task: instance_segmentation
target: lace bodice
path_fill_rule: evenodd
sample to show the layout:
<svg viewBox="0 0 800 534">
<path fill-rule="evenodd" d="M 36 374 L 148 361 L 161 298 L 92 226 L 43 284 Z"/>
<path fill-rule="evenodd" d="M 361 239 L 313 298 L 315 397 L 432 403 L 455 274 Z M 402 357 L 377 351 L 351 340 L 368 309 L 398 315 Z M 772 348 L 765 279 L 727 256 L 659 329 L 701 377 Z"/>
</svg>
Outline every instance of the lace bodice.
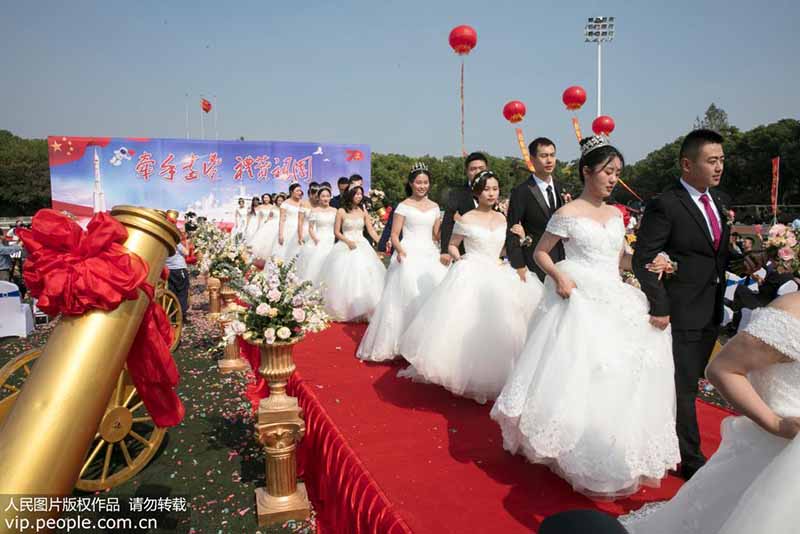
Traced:
<svg viewBox="0 0 800 534">
<path fill-rule="evenodd" d="M 780 416 L 800 416 L 800 334 L 800 320 L 787 312 L 774 308 L 761 308 L 754 310 L 752 319 L 744 331 L 769 345 L 793 361 L 786 363 L 779 363 L 750 373 L 749 378 L 755 389 L 768 405 Z"/>
<path fill-rule="evenodd" d="M 404 203 L 398 205 L 395 213 L 404 216 L 404 220 L 402 232 L 402 242 L 416 241 L 425 243 L 432 242 L 433 228 L 439 216 L 439 211 L 438 207 L 423 211 Z"/>
<path fill-rule="evenodd" d="M 315 224 L 314 229 L 316 233 L 333 233 L 333 229 L 335 220 L 336 212 L 335 210 L 331 210 L 327 211 L 312 211 L 308 217 L 309 223 Z"/>
<path fill-rule="evenodd" d="M 296 229 L 298 224 L 298 216 L 299 212 L 303 209 L 301 206 L 297 206 L 284 202 L 279 209 L 285 211 L 285 228 Z"/>
<path fill-rule="evenodd" d="M 603 224 L 590 218 L 581 216 L 566 216 L 554 213 L 545 229 L 550 233 L 564 238 L 564 247 L 567 260 L 591 266 L 595 270 L 609 275 L 615 278 L 619 278 L 619 267 L 620 253 L 624 244 L 625 229 L 622 216 L 614 216 Z"/>
<path fill-rule="evenodd" d="M 362 233 L 364 229 L 364 221 L 363 216 L 359 217 L 344 216 L 342 224 L 342 233 L 350 239 L 355 239 L 362 237 Z"/>
<path fill-rule="evenodd" d="M 475 224 L 465 224 L 459 221 L 455 223 L 453 233 L 465 236 L 463 241 L 466 252 L 470 257 L 475 255 L 489 258 L 493 260 L 498 260 L 505 242 L 506 232 L 506 225 L 500 225 L 496 228 L 492 229 Z"/>
</svg>

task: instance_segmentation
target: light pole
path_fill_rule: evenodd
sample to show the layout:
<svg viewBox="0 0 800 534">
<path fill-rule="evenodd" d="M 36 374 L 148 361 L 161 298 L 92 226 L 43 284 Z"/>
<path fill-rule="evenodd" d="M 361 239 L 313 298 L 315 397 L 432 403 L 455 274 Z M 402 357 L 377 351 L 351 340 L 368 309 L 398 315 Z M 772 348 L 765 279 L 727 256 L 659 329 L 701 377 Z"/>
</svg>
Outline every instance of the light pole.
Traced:
<svg viewBox="0 0 800 534">
<path fill-rule="evenodd" d="M 597 42 L 597 62 L 598 66 L 597 73 L 597 117 L 602 114 L 601 102 L 602 100 L 602 42 L 612 42 L 615 34 L 615 17 L 589 17 L 584 32 L 585 42 Z"/>
</svg>

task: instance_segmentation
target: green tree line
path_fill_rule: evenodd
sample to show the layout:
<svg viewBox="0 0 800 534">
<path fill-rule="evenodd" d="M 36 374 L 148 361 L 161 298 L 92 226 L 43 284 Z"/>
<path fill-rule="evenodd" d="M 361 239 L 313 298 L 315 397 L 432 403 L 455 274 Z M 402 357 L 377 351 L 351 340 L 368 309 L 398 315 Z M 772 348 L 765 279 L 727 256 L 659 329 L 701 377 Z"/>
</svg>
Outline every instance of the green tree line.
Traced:
<svg viewBox="0 0 800 534">
<path fill-rule="evenodd" d="M 698 118 L 694 126 L 714 128 L 725 136 L 726 165 L 721 188 L 730 194 L 736 204 L 769 204 L 771 183 L 771 158 L 781 156 L 780 204 L 800 204 L 800 120 L 785 119 L 744 132 L 728 124 L 726 112 L 712 104 L 702 118 Z M 50 206 L 50 186 L 46 140 L 20 138 L 7 131 L 0 130 L 0 216 L 32 215 L 37 209 Z M 452 156 L 437 157 L 378 153 L 372 152 L 372 187 L 385 191 L 388 203 L 396 203 L 405 197 L 404 186 L 408 171 L 416 161 L 423 161 L 429 168 L 433 177 L 431 197 L 441 203 L 446 199 L 450 189 L 465 183 L 463 158 Z M 641 160 L 626 167 L 622 175 L 625 182 L 644 199 L 649 199 L 665 189 L 680 175 L 678 163 L 679 138 L 650 153 Z M 489 156 L 489 166 L 500 177 L 502 194 L 506 195 L 514 185 L 526 179 L 528 172 L 521 158 Z M 581 191 L 575 161 L 559 161 L 554 175 L 565 189 L 575 195 Z M 623 188 L 618 186 L 613 200 L 628 204 L 636 199 Z"/>
</svg>

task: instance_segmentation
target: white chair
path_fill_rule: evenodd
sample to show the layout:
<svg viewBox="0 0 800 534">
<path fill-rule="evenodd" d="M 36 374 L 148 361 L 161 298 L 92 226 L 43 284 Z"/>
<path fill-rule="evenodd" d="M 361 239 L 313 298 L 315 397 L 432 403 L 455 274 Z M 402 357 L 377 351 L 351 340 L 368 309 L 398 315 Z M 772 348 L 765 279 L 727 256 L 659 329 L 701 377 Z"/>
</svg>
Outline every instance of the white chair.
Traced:
<svg viewBox="0 0 800 534">
<path fill-rule="evenodd" d="M 782 296 L 791 293 L 796 292 L 800 289 L 797 284 L 794 280 L 790 280 L 781 285 L 777 292 L 777 296 Z"/>
<path fill-rule="evenodd" d="M 34 329 L 33 315 L 30 306 L 21 302 L 20 293 L 18 286 L 10 282 L 0 281 L 0 337 L 10 336 L 25 337 Z"/>
</svg>

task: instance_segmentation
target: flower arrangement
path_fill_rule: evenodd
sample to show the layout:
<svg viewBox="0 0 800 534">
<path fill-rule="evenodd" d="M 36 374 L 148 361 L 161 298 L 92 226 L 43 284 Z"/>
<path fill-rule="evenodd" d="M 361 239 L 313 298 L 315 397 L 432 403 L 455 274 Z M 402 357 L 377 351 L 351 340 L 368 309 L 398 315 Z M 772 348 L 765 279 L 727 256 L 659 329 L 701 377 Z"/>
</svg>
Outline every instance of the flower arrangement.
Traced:
<svg viewBox="0 0 800 534">
<path fill-rule="evenodd" d="M 385 206 L 386 198 L 385 194 L 382 190 L 376 189 L 371 189 L 368 194 L 369 203 L 365 203 L 373 227 L 378 234 L 381 235 L 391 213 L 391 208 Z"/>
<path fill-rule="evenodd" d="M 324 310 L 324 302 L 320 292 L 308 281 L 301 281 L 296 274 L 294 259 L 289 264 L 274 258 L 267 262 L 263 270 L 252 268 L 242 278 L 232 281 L 232 285 L 237 291 L 240 299 L 248 308 L 226 327 L 225 337 L 227 341 L 240 334 L 249 343 L 262 343 L 267 344 L 296 342 L 308 332 L 318 332 L 327 328 L 329 319 Z"/>
<path fill-rule="evenodd" d="M 228 234 L 224 233 L 216 224 L 206 221 L 197 223 L 197 229 L 193 232 L 192 236 L 195 248 L 200 254 L 200 271 L 203 273 L 208 273 L 211 260 L 219 251 L 224 242 L 228 238 Z"/>
<path fill-rule="evenodd" d="M 777 269 L 782 272 L 796 273 L 800 272 L 800 244 L 798 244 L 798 232 L 800 232 L 800 220 L 795 220 L 791 225 L 777 224 L 773 225 L 769 230 L 764 246 L 767 251 L 777 264 Z"/>
<path fill-rule="evenodd" d="M 215 278 L 235 280 L 243 277 L 249 267 L 247 247 L 238 238 L 238 236 L 226 236 L 216 245 L 209 259 L 208 269 L 208 273 Z"/>
</svg>

